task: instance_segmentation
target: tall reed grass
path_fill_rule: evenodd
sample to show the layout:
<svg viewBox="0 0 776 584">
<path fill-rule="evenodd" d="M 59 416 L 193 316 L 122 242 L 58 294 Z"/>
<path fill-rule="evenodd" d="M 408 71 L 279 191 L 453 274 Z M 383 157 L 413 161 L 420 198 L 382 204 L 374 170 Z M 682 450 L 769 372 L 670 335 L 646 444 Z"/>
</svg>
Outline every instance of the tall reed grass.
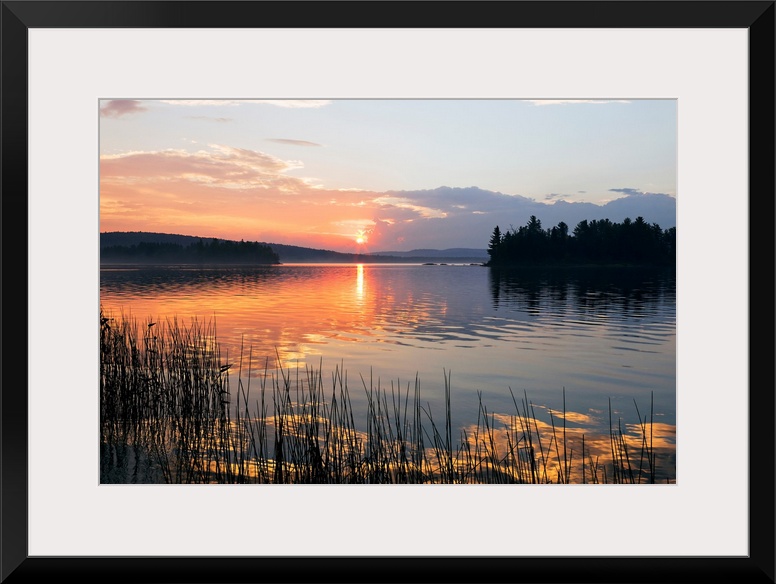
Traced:
<svg viewBox="0 0 776 584">
<path fill-rule="evenodd" d="M 444 418 L 436 418 L 428 402 L 424 402 L 419 378 L 403 387 L 360 377 L 356 386 L 367 407 L 355 407 L 347 372 L 340 365 L 325 379 L 322 367 L 270 368 L 267 358 L 261 371 L 253 371 L 253 355 L 242 348 L 235 364 L 222 361 L 214 324 L 194 321 L 187 325 L 174 319 L 156 322 L 100 312 L 100 340 L 101 483 L 157 483 L 392 484 L 597 483 L 638 484 L 673 481 L 671 464 L 661 470 L 653 429 L 654 408 L 643 418 L 635 403 L 639 421 L 634 430 L 614 421 L 609 403 L 610 431 L 606 440 L 568 429 L 564 390 L 562 412 L 549 411 L 550 423 L 540 421 L 525 391 L 519 401 L 512 393 L 513 414 L 489 412 L 478 392 L 478 421 L 460 430 L 453 429 L 451 374 L 444 372 Z M 230 373 L 236 373 L 237 388 L 230 387 Z"/>
</svg>

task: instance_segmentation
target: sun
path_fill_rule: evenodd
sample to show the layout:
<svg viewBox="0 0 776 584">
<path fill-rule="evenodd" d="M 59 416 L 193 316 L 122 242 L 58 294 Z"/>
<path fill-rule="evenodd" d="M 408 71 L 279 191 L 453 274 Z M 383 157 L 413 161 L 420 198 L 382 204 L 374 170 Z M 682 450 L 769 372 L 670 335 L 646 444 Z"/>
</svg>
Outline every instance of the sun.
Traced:
<svg viewBox="0 0 776 584">
<path fill-rule="evenodd" d="M 356 236 L 355 240 L 358 245 L 361 245 L 367 242 L 367 238 L 366 234 L 362 231 L 359 231 L 356 235 Z"/>
</svg>

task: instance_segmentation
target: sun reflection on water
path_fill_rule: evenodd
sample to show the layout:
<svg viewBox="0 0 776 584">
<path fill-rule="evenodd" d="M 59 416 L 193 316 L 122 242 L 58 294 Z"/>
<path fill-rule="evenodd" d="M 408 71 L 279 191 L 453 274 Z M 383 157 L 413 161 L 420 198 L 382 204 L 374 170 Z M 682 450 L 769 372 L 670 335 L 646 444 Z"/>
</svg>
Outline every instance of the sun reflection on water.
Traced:
<svg viewBox="0 0 776 584">
<path fill-rule="evenodd" d="M 364 282 L 364 265 L 359 263 L 356 267 L 356 297 L 359 302 L 363 302 L 365 289 Z"/>
</svg>

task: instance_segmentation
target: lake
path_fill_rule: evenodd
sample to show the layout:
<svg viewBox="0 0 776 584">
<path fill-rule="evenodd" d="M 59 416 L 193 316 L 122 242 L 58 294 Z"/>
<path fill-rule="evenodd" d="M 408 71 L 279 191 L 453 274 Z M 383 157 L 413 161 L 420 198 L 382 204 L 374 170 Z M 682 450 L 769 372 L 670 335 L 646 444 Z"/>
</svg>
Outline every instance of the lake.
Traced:
<svg viewBox="0 0 776 584">
<path fill-rule="evenodd" d="M 588 449 L 603 438 L 608 443 L 611 428 L 636 436 L 640 421 L 652 421 L 654 447 L 660 453 L 658 482 L 672 482 L 675 476 L 676 359 L 676 271 L 638 268 L 530 269 L 510 270 L 471 265 L 354 264 L 292 264 L 256 267 L 102 267 L 100 278 L 100 304 L 106 315 L 135 317 L 140 321 L 214 322 L 223 363 L 232 363 L 230 385 L 263 375 L 266 369 L 322 368 L 324 383 L 336 369 L 346 373 L 355 412 L 366 412 L 366 388 L 375 386 L 413 392 L 417 378 L 423 402 L 437 419 L 445 417 L 445 379 L 448 374 L 453 435 L 476 424 L 484 412 L 496 423 L 508 423 L 522 399 L 530 403 L 536 418 L 548 428 L 564 423 L 579 456 L 579 439 L 584 432 Z"/>
</svg>

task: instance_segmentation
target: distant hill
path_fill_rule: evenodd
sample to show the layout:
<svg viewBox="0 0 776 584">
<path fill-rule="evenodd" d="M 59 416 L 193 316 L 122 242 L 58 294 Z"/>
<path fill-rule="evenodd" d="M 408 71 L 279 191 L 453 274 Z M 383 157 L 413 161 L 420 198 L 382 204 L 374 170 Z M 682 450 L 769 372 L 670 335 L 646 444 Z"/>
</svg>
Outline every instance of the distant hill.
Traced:
<svg viewBox="0 0 776 584">
<path fill-rule="evenodd" d="M 282 263 L 361 263 L 369 261 L 380 262 L 401 262 L 403 258 L 391 257 L 369 258 L 365 255 L 343 253 L 329 250 L 317 249 L 283 244 L 269 243 L 268 245 L 278 254 Z"/>
<path fill-rule="evenodd" d="M 354 254 L 282 244 L 262 242 L 251 242 L 267 245 L 277 254 L 281 263 L 421 263 L 446 261 L 450 263 L 469 263 L 486 261 L 488 257 L 486 250 L 473 250 L 462 248 L 443 250 L 426 249 L 407 252 L 381 252 L 366 254 Z M 151 232 L 106 232 L 100 234 L 100 250 L 112 250 L 119 246 L 128 247 L 149 244 L 178 245 L 188 247 L 201 241 L 207 243 L 215 241 L 237 243 L 218 238 Z M 100 259 L 105 263 L 114 263 L 115 258 Z M 130 259 L 122 259 L 120 263 L 127 263 Z"/>
<path fill-rule="evenodd" d="M 404 252 L 398 251 L 383 251 L 373 252 L 369 255 L 393 256 L 407 258 L 420 258 L 425 260 L 434 259 L 456 260 L 477 261 L 486 261 L 490 258 L 486 249 L 462 248 L 448 248 L 443 250 L 431 249 L 416 249 Z"/>
<path fill-rule="evenodd" d="M 208 241 L 216 238 L 172 234 L 151 232 L 108 232 L 100 234 L 100 248 L 111 246 L 129 246 L 136 245 L 140 243 L 164 243 L 184 245 L 185 246 L 197 243 L 200 240 Z"/>
<path fill-rule="evenodd" d="M 108 264 L 177 265 L 229 264 L 234 265 L 267 265 L 280 263 L 278 255 L 266 244 L 257 242 L 235 241 L 212 238 L 202 238 L 158 237 L 166 234 L 153 234 L 157 237 L 145 237 L 141 234 L 137 237 L 124 237 L 122 243 L 111 242 L 111 237 L 101 238 L 100 257 L 101 263 Z"/>
</svg>

